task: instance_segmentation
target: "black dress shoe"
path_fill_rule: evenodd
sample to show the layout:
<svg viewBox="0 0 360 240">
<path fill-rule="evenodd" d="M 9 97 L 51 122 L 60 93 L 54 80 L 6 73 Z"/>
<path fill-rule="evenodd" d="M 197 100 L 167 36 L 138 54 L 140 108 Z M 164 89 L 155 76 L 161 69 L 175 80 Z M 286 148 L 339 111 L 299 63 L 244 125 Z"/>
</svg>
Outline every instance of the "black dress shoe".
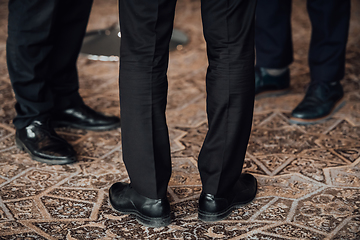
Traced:
<svg viewBox="0 0 360 240">
<path fill-rule="evenodd" d="M 255 95 L 256 99 L 261 99 L 259 98 L 278 96 L 282 95 L 288 92 L 290 88 L 290 73 L 289 69 L 288 69 L 280 75 L 278 76 L 272 76 L 267 73 L 265 69 L 266 68 L 256 67 L 255 65 Z"/>
<path fill-rule="evenodd" d="M 76 154 L 74 150 L 71 145 L 67 143 L 64 139 L 57 135 L 56 133 L 50 125 L 48 121 L 44 121 L 35 120 L 31 124 L 24 128 L 16 131 L 16 138 L 15 136 L 16 145 L 22 150 L 26 151 L 30 155 L 32 159 L 37 161 L 49 164 L 55 164 L 59 165 L 72 163 L 76 161 Z"/>
<path fill-rule="evenodd" d="M 114 184 L 113 184 L 109 190 L 109 199 L 111 204 L 113 208 L 125 214 L 132 214 L 136 216 L 136 218 L 142 225 L 150 227 L 163 227 L 169 225 L 171 221 L 170 212 L 170 205 L 166 197 L 162 199 L 151 199 L 141 195 L 134 190 L 129 184 L 119 182 Z"/>
<path fill-rule="evenodd" d="M 300 124 L 313 124 L 318 123 L 324 121 L 329 118 L 337 111 L 343 106 L 345 105 L 345 101 L 343 101 L 344 92 L 340 82 L 336 82 L 324 83 L 321 82 L 317 83 L 311 83 L 303 100 L 292 112 L 290 120 L 291 123 Z"/>
<path fill-rule="evenodd" d="M 224 219 L 231 214 L 234 209 L 239 208 L 251 202 L 255 198 L 257 191 L 257 182 L 255 177 L 250 174 L 245 173 L 241 175 L 238 181 L 231 192 L 229 192 L 227 196 L 215 196 L 211 194 L 201 193 L 199 201 L 199 205 L 198 216 L 200 220 L 207 222 L 211 222 L 218 221 Z"/>
<path fill-rule="evenodd" d="M 97 112 L 89 107 L 85 105 L 78 106 L 80 107 L 66 109 L 62 111 L 53 113 L 52 120 L 55 127 L 64 127 L 69 126 L 74 128 L 97 131 L 108 130 L 114 129 L 120 127 L 120 118 L 113 116 L 107 116 L 101 113 Z"/>
</svg>

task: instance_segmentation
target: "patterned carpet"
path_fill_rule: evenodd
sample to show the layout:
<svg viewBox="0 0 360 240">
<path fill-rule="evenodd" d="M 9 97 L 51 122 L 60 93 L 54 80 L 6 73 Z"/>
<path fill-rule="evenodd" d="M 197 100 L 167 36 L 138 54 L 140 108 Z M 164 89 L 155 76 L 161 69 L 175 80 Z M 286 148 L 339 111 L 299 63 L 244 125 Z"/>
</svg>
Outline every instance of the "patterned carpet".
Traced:
<svg viewBox="0 0 360 240">
<path fill-rule="evenodd" d="M 190 38 L 189 44 L 171 53 L 169 69 L 169 100 L 167 114 L 171 141 L 173 172 L 168 192 L 173 214 L 173 223 L 168 227 L 153 229 L 141 226 L 133 217 L 115 212 L 108 204 L 108 187 L 116 181 L 127 181 L 128 177 L 122 161 L 121 150 L 120 129 L 107 132 L 93 132 L 62 128 L 56 130 L 74 146 L 78 154 L 78 163 L 65 166 L 51 166 L 33 161 L 23 152 L 17 149 L 14 143 L 14 128 L 11 122 L 15 114 L 14 107 L 15 102 L 11 88 L 5 60 L 5 49 L 7 18 L 7 0 L 0 0 L 0 223 L 0 239 L 106 239 L 249 239 L 256 240 L 313 239 L 360 240 L 360 16 L 360 2 L 352 0 L 351 30 L 347 50 L 346 76 L 342 82 L 346 93 L 347 104 L 328 121 L 318 125 L 304 126 L 291 125 L 288 121 L 290 112 L 303 97 L 304 90 L 309 81 L 309 70 L 307 64 L 307 55 L 310 33 L 310 25 L 306 11 L 305 1 L 293 0 L 293 32 L 295 61 L 291 66 L 291 93 L 281 97 L 256 101 L 253 127 L 244 170 L 256 175 L 259 182 L 259 192 L 254 202 L 236 211 L 227 219 L 217 223 L 208 224 L 197 220 L 197 200 L 201 191 L 201 184 L 197 168 L 197 157 L 207 129 L 205 110 L 205 85 L 204 80 L 207 62 L 201 24 L 199 0 L 178 0 L 175 27 L 185 32 Z M 118 88 L 118 63 L 92 61 L 81 55 L 79 60 L 80 92 L 88 105 L 105 113 L 119 115 Z M 88 30 L 104 28 L 117 22 L 117 5 L 115 0 L 95 0 Z"/>
</svg>

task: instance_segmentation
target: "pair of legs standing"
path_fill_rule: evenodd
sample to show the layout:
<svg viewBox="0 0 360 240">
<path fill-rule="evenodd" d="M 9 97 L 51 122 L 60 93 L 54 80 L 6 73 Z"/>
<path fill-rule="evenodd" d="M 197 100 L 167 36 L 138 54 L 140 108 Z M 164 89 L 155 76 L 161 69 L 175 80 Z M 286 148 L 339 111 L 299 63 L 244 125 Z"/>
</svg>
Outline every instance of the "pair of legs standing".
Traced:
<svg viewBox="0 0 360 240">
<path fill-rule="evenodd" d="M 16 128 L 16 142 L 18 147 L 28 152 L 34 160 L 51 164 L 62 164 L 71 163 L 76 160 L 76 154 L 72 147 L 53 130 L 53 124 L 93 130 L 106 130 L 120 126 L 120 118 L 104 116 L 85 105 L 78 91 L 79 87 L 78 76 L 76 64 L 87 25 L 92 4 L 92 0 L 34 0 L 30 1 L 20 0 L 11 0 L 9 4 L 8 37 L 7 42 L 7 61 L 10 78 L 17 102 L 15 106 L 17 114 L 13 122 Z"/>
<path fill-rule="evenodd" d="M 68 1 L 70 0 L 28 1 L 18 0 L 9 2 L 9 21 L 7 45 L 7 63 L 10 77 L 17 101 L 16 105 L 17 115 L 13 122 L 18 130 L 30 124 L 32 120 L 45 118 L 53 112 L 80 105 L 83 103 L 78 91 L 79 87 L 76 63 L 85 32 L 93 0 Z"/>
<path fill-rule="evenodd" d="M 119 6 L 120 14 L 120 26 L 122 38 L 120 62 L 120 99 L 122 126 L 123 157 L 132 185 L 114 184 L 110 190 L 110 200 L 113 206 L 120 211 L 134 213 L 140 221 L 151 226 L 164 225 L 156 222 L 156 219 L 167 221 L 168 205 L 166 198 L 166 192 L 171 173 L 170 145 L 165 115 L 168 85 L 167 80 L 167 72 L 169 53 L 169 43 L 173 27 L 176 0 L 160 0 L 156 1 L 136 0 L 120 0 Z M 256 196 L 256 181 L 251 175 L 243 177 L 241 173 L 251 128 L 254 102 L 254 19 L 256 0 L 230 0 L 226 1 L 202 0 L 201 5 L 204 36 L 206 41 L 209 65 L 206 78 L 208 124 L 209 129 L 199 156 L 198 165 L 203 187 L 202 202 L 199 207 L 203 209 L 204 220 L 219 220 L 229 213 L 231 208 L 250 201 Z M 152 205 L 151 210 L 144 210 L 144 203 Z M 218 201 L 227 201 L 225 208 Z M 207 213 L 214 216 L 207 219 Z M 207 200 L 215 204 L 214 208 Z"/>
<path fill-rule="evenodd" d="M 310 84 L 304 99 L 294 110 L 290 119 L 291 123 L 302 124 L 311 124 L 318 123 L 327 119 L 345 103 L 342 100 L 344 94 L 340 81 L 344 77 L 345 67 L 345 53 L 348 36 L 350 16 L 350 0 L 307 0 L 307 8 L 311 23 L 312 30 L 308 60 L 310 71 Z M 288 66 L 293 62 L 293 52 L 291 19 L 292 1 L 286 0 L 276 0 L 272 1 L 264 0 L 259 0 L 257 5 L 256 16 L 256 97 L 279 95 L 286 92 L 290 85 L 290 76 Z"/>
</svg>

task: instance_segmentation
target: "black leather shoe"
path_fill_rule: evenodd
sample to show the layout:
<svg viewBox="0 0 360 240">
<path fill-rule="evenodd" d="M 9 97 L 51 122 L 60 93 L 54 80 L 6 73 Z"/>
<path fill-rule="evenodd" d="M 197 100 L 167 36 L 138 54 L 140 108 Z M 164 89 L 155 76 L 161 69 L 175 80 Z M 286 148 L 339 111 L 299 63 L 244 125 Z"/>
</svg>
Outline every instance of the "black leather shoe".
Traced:
<svg viewBox="0 0 360 240">
<path fill-rule="evenodd" d="M 288 92 L 290 88 L 290 72 L 288 68 L 285 72 L 278 76 L 272 76 L 268 74 L 264 68 L 258 67 L 255 66 L 255 95 L 256 99 L 258 99 L 266 97 L 270 97 L 279 96 L 284 94 Z"/>
<path fill-rule="evenodd" d="M 313 124 L 318 123 L 324 121 L 329 118 L 345 104 L 343 100 L 344 93 L 341 84 L 338 82 L 324 83 L 311 83 L 303 100 L 292 112 L 290 120 L 291 123 L 300 124 Z"/>
<path fill-rule="evenodd" d="M 125 214 L 132 214 L 136 216 L 136 218 L 142 225 L 150 227 L 163 227 L 168 225 L 171 223 L 170 210 L 170 205 L 167 198 L 159 199 L 151 199 L 141 195 L 134 190 L 129 184 L 119 182 L 114 184 L 113 184 L 109 190 L 109 199 L 111 204 L 113 208 Z"/>
<path fill-rule="evenodd" d="M 31 124 L 24 128 L 16 131 L 16 138 L 15 136 L 16 145 L 22 150 L 26 151 L 30 155 L 32 159 L 37 161 L 49 164 L 55 164 L 59 165 L 72 163 L 76 161 L 76 154 L 72 146 L 68 143 L 64 139 L 57 135 L 53 128 L 50 125 L 49 121 L 44 121 L 34 120 Z"/>
<path fill-rule="evenodd" d="M 251 202 L 255 198 L 257 191 L 257 182 L 255 177 L 250 174 L 245 173 L 240 176 L 238 181 L 231 192 L 226 196 L 215 196 L 211 194 L 201 193 L 199 201 L 199 205 L 198 216 L 200 220 L 207 222 L 211 222 L 218 221 L 224 219 L 231 214 L 233 210 L 241 207 Z"/>
<path fill-rule="evenodd" d="M 76 108 L 72 108 L 66 109 L 62 111 L 53 113 L 52 120 L 55 127 L 64 127 L 69 126 L 74 128 L 97 131 L 108 130 L 114 129 L 120 127 L 120 118 L 113 116 L 107 116 L 101 113 L 97 112 L 86 105 L 83 105 Z"/>
</svg>

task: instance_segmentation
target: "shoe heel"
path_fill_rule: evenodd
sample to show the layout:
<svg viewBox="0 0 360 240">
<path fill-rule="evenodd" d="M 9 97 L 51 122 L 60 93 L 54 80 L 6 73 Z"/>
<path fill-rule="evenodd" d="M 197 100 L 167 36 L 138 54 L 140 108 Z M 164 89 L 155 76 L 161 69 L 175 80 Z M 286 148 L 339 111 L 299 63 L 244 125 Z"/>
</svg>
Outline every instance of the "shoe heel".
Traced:
<svg viewBox="0 0 360 240">
<path fill-rule="evenodd" d="M 199 211 L 198 214 L 198 219 L 199 219 L 204 222 L 215 222 L 220 221 L 225 219 L 236 209 L 235 207 L 231 207 L 224 212 L 216 214 L 209 214 L 203 213 Z"/>
<path fill-rule="evenodd" d="M 154 219 L 147 219 L 142 216 L 135 214 L 136 220 L 141 224 L 144 226 L 149 227 L 156 228 L 165 227 L 171 224 L 171 219 L 170 215 L 169 217 Z"/>
</svg>

